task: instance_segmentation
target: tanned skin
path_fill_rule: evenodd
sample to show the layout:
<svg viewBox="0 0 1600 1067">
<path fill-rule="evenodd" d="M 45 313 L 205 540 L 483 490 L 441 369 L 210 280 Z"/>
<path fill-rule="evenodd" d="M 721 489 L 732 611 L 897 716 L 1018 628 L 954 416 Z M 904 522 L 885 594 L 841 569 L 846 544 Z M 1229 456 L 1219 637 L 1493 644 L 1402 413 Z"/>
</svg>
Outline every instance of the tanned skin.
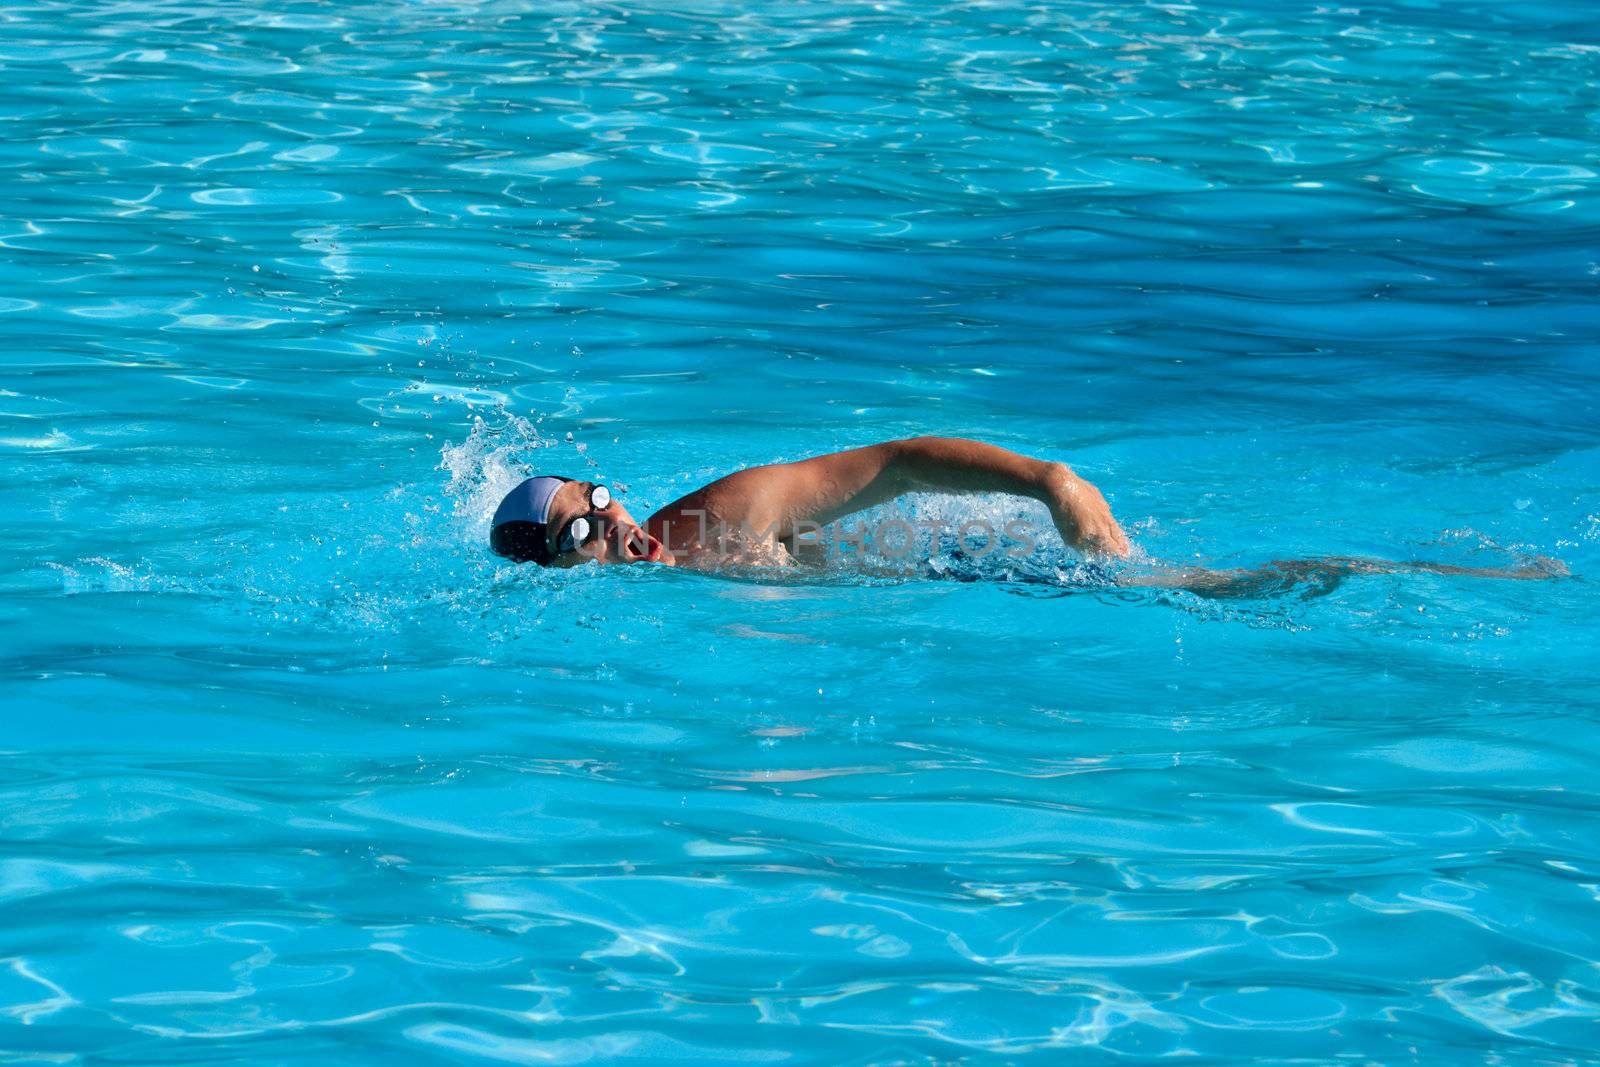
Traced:
<svg viewBox="0 0 1600 1067">
<path fill-rule="evenodd" d="M 739 563 L 791 563 L 799 534 L 913 492 L 1002 493 L 1043 502 L 1064 543 L 1089 557 L 1127 558 L 1130 544 L 1101 492 L 1065 464 L 1031 458 L 997 446 L 959 438 L 917 436 L 793 462 L 752 467 L 727 475 L 655 511 L 642 525 L 616 500 L 595 512 L 587 506 L 592 482 L 569 482 L 553 497 L 548 527 L 553 555 L 557 535 L 571 519 L 585 514 L 598 526 L 599 536 L 554 560 L 554 564 L 655 562 L 671 565 L 714 565 L 727 557 L 730 530 L 739 542 Z M 1216 570 L 1188 566 L 1163 573 L 1119 576 L 1117 584 L 1188 589 L 1206 596 L 1257 596 L 1302 583 L 1332 586 L 1347 575 L 1412 571 L 1503 578 L 1550 578 L 1568 573 L 1560 562 L 1541 558 L 1511 570 L 1339 557 L 1275 562 L 1254 570 Z"/>
<path fill-rule="evenodd" d="M 765 543 L 774 542 L 793 552 L 797 530 L 821 526 L 911 492 L 1004 493 L 1044 502 L 1065 543 L 1088 554 L 1126 557 L 1130 544 L 1101 493 L 1064 464 L 1033 459 L 1000 447 L 958 438 L 922 437 L 879 444 L 795 462 L 754 467 L 731 474 L 664 507 L 648 519 L 647 528 L 676 554 L 687 555 L 713 550 L 705 541 L 707 529 L 731 530 Z"/>
</svg>

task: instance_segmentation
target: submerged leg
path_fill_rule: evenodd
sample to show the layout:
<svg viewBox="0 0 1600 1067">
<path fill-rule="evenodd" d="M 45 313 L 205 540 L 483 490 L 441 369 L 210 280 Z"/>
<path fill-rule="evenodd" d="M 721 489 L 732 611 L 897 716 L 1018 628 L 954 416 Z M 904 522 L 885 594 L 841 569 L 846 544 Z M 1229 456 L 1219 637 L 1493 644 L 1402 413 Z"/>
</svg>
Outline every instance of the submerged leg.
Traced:
<svg viewBox="0 0 1600 1067">
<path fill-rule="evenodd" d="M 1515 580 L 1538 580 L 1570 575 L 1565 563 L 1538 555 L 1513 568 L 1469 567 L 1422 561 L 1393 561 L 1354 557 L 1320 557 L 1296 560 L 1277 560 L 1257 568 L 1220 570 L 1201 567 L 1185 567 L 1151 575 L 1128 575 L 1117 578 L 1117 585 L 1136 587 L 1177 588 L 1212 598 L 1258 598 L 1287 592 L 1301 585 L 1308 586 L 1303 595 L 1320 596 L 1332 592 L 1346 576 L 1363 574 L 1426 573 Z"/>
</svg>

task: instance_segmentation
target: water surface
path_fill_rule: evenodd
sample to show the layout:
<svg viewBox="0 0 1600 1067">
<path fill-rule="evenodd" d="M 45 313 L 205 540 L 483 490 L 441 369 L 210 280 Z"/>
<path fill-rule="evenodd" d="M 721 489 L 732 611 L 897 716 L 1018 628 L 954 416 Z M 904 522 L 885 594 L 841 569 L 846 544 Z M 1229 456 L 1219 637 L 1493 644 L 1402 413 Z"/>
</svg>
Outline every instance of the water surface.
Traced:
<svg viewBox="0 0 1600 1067">
<path fill-rule="evenodd" d="M 1599 33 L 1584 3 L 864 4 L 167 4 L 31 3 L 0 15 L 0 1009 L 4 1056 L 52 1062 L 578 1062 L 589 1059 L 831 1063 L 1022 1061 L 1573 1062 L 1591 1057 L 1600 1006 L 1594 573 L 1600 561 L 1596 274 L 1600 274 Z M 497 495 L 532 467 L 608 481 L 637 515 L 734 468 L 920 433 L 967 434 L 1071 464 L 1102 487 L 1149 559 L 1233 566 L 1328 552 L 1494 566 L 1539 553 L 1566 560 L 1574 578 L 1528 584 L 1421 575 L 1353 578 L 1324 596 L 1231 601 L 1084 586 L 1064 554 L 979 581 L 827 575 L 764 582 L 652 570 L 552 573 L 500 566 L 483 541 Z M 1030 514 L 986 498 L 983 515 Z"/>
</svg>

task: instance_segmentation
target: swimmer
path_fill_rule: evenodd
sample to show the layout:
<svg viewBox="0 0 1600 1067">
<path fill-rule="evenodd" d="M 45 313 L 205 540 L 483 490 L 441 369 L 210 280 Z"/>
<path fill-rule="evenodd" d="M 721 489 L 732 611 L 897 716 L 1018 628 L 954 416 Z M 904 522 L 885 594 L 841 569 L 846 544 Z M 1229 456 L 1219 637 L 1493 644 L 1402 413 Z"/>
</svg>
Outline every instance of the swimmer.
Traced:
<svg viewBox="0 0 1600 1067">
<path fill-rule="evenodd" d="M 653 513 L 642 526 L 602 485 L 545 476 L 527 479 L 504 498 L 492 519 L 491 548 L 503 557 L 550 566 L 651 562 L 690 566 L 726 553 L 731 531 L 744 558 L 791 562 L 802 533 L 914 491 L 1011 494 L 1044 502 L 1064 543 L 1088 555 L 1128 556 L 1130 544 L 1100 491 L 1062 463 L 1033 459 L 997 446 L 957 438 L 921 437 L 869 446 L 793 462 L 746 468 L 710 483 Z"/>
<path fill-rule="evenodd" d="M 508 493 L 494 513 L 490 541 L 493 552 L 515 561 L 562 568 L 589 563 L 714 567 L 725 564 L 791 565 L 803 551 L 807 537 L 834 521 L 913 492 L 1010 494 L 1044 503 L 1063 542 L 1089 558 L 1126 559 L 1131 545 L 1101 492 L 1064 463 L 1035 459 L 997 446 L 959 438 L 918 436 L 787 463 L 751 467 L 725 476 L 661 508 L 640 524 L 604 485 L 552 476 L 530 477 Z M 1559 562 L 1540 559 L 1515 571 L 1336 557 L 1318 560 L 1277 561 L 1257 570 L 1214 570 L 1189 566 L 1168 573 L 1120 576 L 1116 584 L 1188 589 L 1206 596 L 1258 596 L 1304 582 L 1335 584 L 1346 575 L 1414 570 L 1488 577 L 1541 578 L 1566 573 Z"/>
</svg>

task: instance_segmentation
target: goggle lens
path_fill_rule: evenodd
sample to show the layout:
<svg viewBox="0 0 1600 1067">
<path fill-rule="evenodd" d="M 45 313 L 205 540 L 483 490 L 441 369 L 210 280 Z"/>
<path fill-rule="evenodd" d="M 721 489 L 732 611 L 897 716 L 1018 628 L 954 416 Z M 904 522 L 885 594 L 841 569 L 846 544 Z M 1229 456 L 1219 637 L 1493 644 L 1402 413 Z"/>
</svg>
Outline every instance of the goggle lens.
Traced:
<svg viewBox="0 0 1600 1067">
<path fill-rule="evenodd" d="M 558 547 L 558 551 L 563 552 L 571 551 L 586 542 L 595 526 L 588 517 L 579 516 L 569 523 Z M 601 511 L 608 507 L 611 501 L 611 494 L 605 485 L 597 485 L 591 491 L 589 500 L 592 511 Z"/>
</svg>

